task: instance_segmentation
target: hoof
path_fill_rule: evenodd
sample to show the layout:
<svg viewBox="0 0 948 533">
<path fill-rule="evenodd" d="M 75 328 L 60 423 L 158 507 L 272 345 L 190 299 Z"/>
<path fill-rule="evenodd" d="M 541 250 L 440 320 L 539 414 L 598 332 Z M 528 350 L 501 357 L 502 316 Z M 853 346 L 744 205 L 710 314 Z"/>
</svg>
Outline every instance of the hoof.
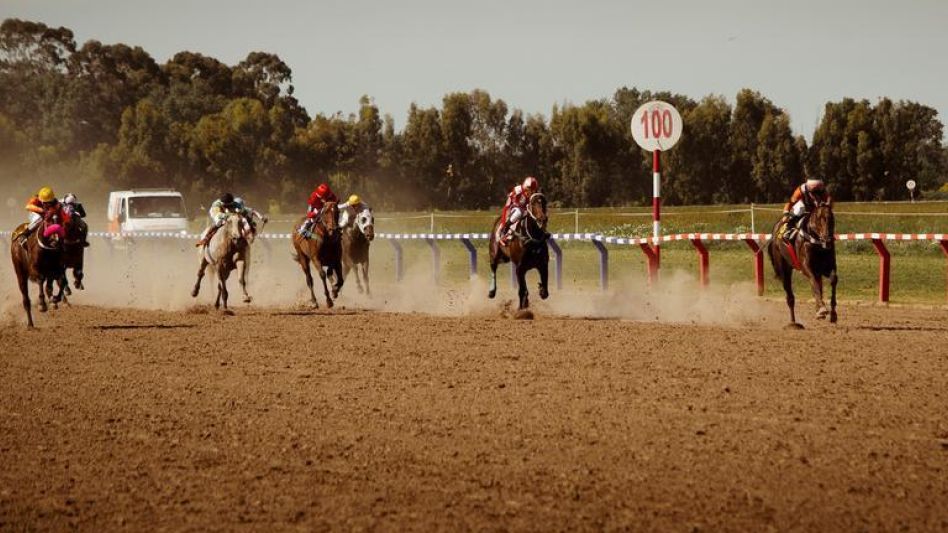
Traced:
<svg viewBox="0 0 948 533">
<path fill-rule="evenodd" d="M 199 292 L 198 289 L 193 289 L 191 292 L 191 296 L 192 298 L 196 298 L 197 297 Z"/>
<path fill-rule="evenodd" d="M 826 308 L 822 308 L 817 311 L 816 316 L 817 320 L 822 320 L 826 318 L 828 316 L 829 312 Z"/>
<path fill-rule="evenodd" d="M 78 290 L 84 290 L 84 286 L 82 283 L 82 282 L 77 281 L 75 284 L 75 288 Z"/>
<path fill-rule="evenodd" d="M 63 291 L 65 295 L 70 296 L 72 295 L 72 291 L 70 287 L 68 286 L 66 286 Z M 78 290 L 78 285 L 77 288 Z"/>
<path fill-rule="evenodd" d="M 328 299 L 327 302 L 327 308 L 333 308 L 334 306 L 334 302 L 330 299 Z"/>
<path fill-rule="evenodd" d="M 532 311 L 528 309 L 519 309 L 514 315 L 514 319 L 519 320 L 534 320 L 534 315 Z"/>
<path fill-rule="evenodd" d="M 838 317 L 836 312 L 834 311 L 830 313 L 830 323 L 837 323 Z"/>
<path fill-rule="evenodd" d="M 784 329 L 791 330 L 800 330 L 804 329 L 804 325 L 794 322 L 791 323 L 786 325 Z"/>
<path fill-rule="evenodd" d="M 495 298 L 496 294 L 496 290 L 490 290 L 488 293 L 488 297 L 491 299 Z"/>
<path fill-rule="evenodd" d="M 549 297 L 549 293 L 547 289 L 543 288 L 541 288 L 539 292 L 539 294 L 540 298 L 544 300 L 548 298 Z"/>
<path fill-rule="evenodd" d="M 244 303 L 248 304 L 252 302 L 252 297 L 248 296 L 246 296 L 245 298 L 244 296 L 243 303 Z"/>
</svg>

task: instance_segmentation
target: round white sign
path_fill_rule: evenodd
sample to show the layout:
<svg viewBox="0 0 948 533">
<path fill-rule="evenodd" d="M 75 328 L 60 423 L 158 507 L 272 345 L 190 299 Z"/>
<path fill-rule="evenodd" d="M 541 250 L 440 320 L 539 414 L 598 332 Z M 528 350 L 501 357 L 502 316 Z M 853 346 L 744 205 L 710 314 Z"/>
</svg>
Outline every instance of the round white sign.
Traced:
<svg viewBox="0 0 948 533">
<path fill-rule="evenodd" d="M 631 123 L 631 130 L 636 143 L 642 148 L 649 151 L 662 150 L 667 150 L 674 146 L 681 137 L 683 124 L 680 114 L 672 105 L 662 101 L 654 100 L 641 105 L 633 115 Z"/>
<path fill-rule="evenodd" d="M 914 190 L 916 187 L 916 182 L 913 180 L 908 180 L 906 183 L 906 187 L 910 190 Z"/>
</svg>

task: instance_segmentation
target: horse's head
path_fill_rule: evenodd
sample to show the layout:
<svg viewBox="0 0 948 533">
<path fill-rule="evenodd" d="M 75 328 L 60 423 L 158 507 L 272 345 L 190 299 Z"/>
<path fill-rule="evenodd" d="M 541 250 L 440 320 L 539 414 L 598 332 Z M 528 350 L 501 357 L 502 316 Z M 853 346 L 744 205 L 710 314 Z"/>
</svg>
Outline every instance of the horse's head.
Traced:
<svg viewBox="0 0 948 533">
<path fill-rule="evenodd" d="M 547 203 L 545 196 L 541 193 L 535 193 L 530 196 L 528 203 L 527 210 L 528 216 L 535 221 L 539 228 L 545 231 L 548 222 Z"/>
<path fill-rule="evenodd" d="M 813 244 L 819 244 L 822 248 L 827 249 L 831 247 L 835 239 L 835 219 L 833 213 L 831 203 L 824 201 L 820 201 L 815 207 L 809 217 L 807 225 L 807 232 L 816 242 Z"/>
<path fill-rule="evenodd" d="M 60 248 L 65 237 L 65 231 L 63 226 L 60 222 L 59 217 L 54 215 L 43 222 L 37 233 L 37 240 L 42 248 L 52 249 L 56 249 Z"/>
<path fill-rule="evenodd" d="M 369 208 L 364 209 L 356 215 L 355 224 L 358 228 L 365 236 L 368 241 L 372 241 L 374 238 L 374 215 Z"/>
<path fill-rule="evenodd" d="M 241 240 L 249 242 L 253 240 L 252 230 L 249 223 L 244 216 L 237 213 L 232 213 L 228 215 L 222 230 L 228 239 L 235 244 Z"/>
<path fill-rule="evenodd" d="M 334 235 L 338 232 L 339 226 L 338 221 L 339 211 L 337 202 L 326 202 L 321 211 L 319 217 L 319 224 L 325 231 L 327 235 Z"/>
</svg>

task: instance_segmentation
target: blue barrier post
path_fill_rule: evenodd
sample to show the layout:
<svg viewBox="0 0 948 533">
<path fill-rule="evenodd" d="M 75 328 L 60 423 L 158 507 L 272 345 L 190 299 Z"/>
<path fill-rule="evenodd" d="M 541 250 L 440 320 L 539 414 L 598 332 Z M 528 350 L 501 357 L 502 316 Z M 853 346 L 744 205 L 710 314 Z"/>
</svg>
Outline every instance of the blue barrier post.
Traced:
<svg viewBox="0 0 948 533">
<path fill-rule="evenodd" d="M 394 250 L 395 256 L 394 260 L 395 264 L 395 274 L 396 282 L 400 282 L 403 278 L 403 267 L 402 248 L 400 244 L 397 240 L 393 239 L 389 239 L 389 242 L 392 246 Z"/>
<path fill-rule="evenodd" d="M 562 251 L 555 239 L 551 237 L 548 241 L 549 248 L 553 251 L 555 260 L 554 262 L 556 286 L 558 290 L 562 290 L 562 266 L 563 256 Z"/>
<path fill-rule="evenodd" d="M 431 250 L 432 256 L 433 280 L 436 282 L 440 279 L 440 250 L 435 239 L 431 238 L 425 238 Z"/>
<path fill-rule="evenodd" d="M 595 246 L 599 253 L 600 277 L 600 289 L 604 291 L 608 289 L 608 250 L 603 243 L 597 240 L 592 240 L 593 245 Z"/>
<path fill-rule="evenodd" d="M 461 242 L 465 247 L 469 254 L 470 273 L 470 277 L 476 277 L 477 273 L 477 254 L 476 249 L 470 240 L 471 239 L 463 238 L 462 237 Z"/>
</svg>

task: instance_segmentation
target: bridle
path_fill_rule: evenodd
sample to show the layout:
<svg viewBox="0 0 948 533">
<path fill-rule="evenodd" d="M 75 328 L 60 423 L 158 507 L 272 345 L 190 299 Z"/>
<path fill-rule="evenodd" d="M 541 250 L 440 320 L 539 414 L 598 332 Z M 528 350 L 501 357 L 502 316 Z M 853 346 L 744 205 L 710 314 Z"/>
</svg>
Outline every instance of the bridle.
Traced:
<svg viewBox="0 0 948 533">
<path fill-rule="evenodd" d="M 828 236 L 816 235 L 811 230 L 811 226 L 816 211 L 806 214 L 806 223 L 801 225 L 800 236 L 807 242 L 812 245 L 819 246 L 824 249 L 829 249 L 833 244 L 835 239 L 832 215 L 832 209 L 829 203 L 821 201 L 817 203 L 816 208 L 828 210 L 828 215 L 825 219 L 825 223 L 827 227 L 823 233 L 828 233 Z"/>
<path fill-rule="evenodd" d="M 533 220 L 534 224 L 526 223 L 522 225 L 525 238 L 525 244 L 532 242 L 542 242 L 546 240 L 547 236 L 544 228 L 545 224 L 545 220 L 541 221 L 534 212 L 534 203 L 537 202 L 542 210 L 545 206 L 545 196 L 541 193 L 533 193 L 528 201 L 526 212 L 528 219 Z M 534 234 L 535 230 L 539 230 L 539 235 Z"/>
</svg>

